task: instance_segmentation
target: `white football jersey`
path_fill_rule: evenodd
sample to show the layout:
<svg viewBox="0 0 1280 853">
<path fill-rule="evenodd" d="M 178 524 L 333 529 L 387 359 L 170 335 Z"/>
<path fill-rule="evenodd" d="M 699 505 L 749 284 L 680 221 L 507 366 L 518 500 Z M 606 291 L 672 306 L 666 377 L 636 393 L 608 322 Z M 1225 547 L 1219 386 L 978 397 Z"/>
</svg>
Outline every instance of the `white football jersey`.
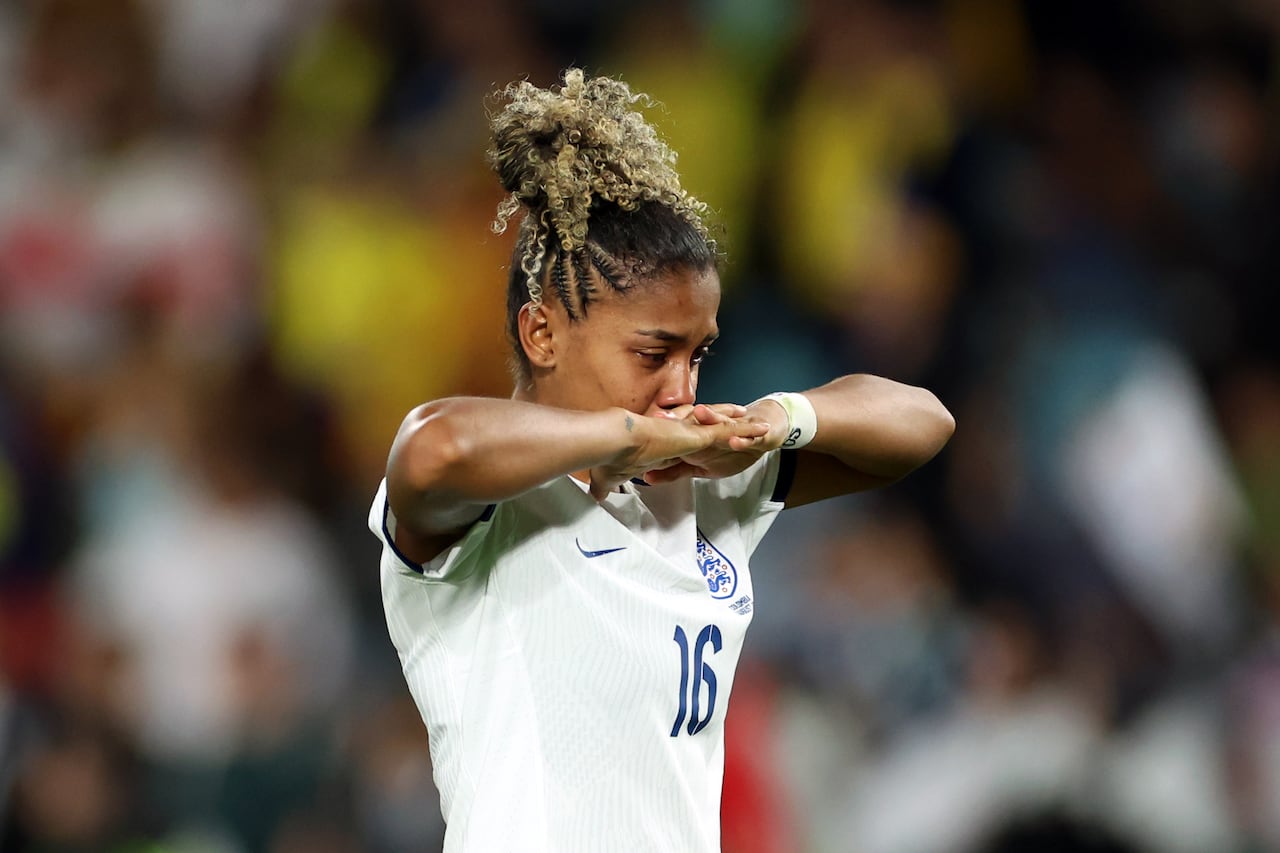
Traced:
<svg viewBox="0 0 1280 853">
<path fill-rule="evenodd" d="M 457 543 L 424 566 L 410 562 L 397 551 L 383 483 L 371 509 L 370 526 L 383 543 L 381 580 L 387 623 L 410 690 L 426 724 L 450 851 L 719 851 L 724 719 L 735 670 L 754 605 L 748 559 L 779 511 L 793 472 L 794 454 L 772 451 L 740 475 L 720 480 L 688 480 L 652 487 L 632 482 L 598 504 L 580 482 L 565 476 L 490 508 Z"/>
</svg>

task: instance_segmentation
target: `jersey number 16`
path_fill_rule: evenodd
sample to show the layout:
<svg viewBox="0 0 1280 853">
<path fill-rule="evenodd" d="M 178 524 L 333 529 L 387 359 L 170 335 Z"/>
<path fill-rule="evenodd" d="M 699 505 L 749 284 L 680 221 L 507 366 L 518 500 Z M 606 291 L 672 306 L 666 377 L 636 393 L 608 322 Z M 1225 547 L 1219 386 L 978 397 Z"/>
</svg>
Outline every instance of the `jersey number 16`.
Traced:
<svg viewBox="0 0 1280 853">
<path fill-rule="evenodd" d="M 701 731 L 711 719 L 715 709 L 717 686 L 715 674 L 710 665 L 703 660 L 705 646 L 710 645 L 712 654 L 720 652 L 722 645 L 721 631 L 715 624 L 708 624 L 698 634 L 691 649 L 687 635 L 681 626 L 676 626 L 673 640 L 678 644 L 681 661 L 681 672 L 679 692 L 679 709 L 670 733 L 670 737 L 678 737 L 688 712 L 687 733 L 692 736 Z M 706 684 L 706 707 L 701 714 L 702 684 Z"/>
</svg>

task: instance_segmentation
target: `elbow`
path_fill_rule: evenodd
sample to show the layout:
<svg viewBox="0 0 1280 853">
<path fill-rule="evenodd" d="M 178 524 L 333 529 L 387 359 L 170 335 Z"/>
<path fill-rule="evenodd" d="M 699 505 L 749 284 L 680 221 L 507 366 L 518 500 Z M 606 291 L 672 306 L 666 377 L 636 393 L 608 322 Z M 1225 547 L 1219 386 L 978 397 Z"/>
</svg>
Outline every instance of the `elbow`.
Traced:
<svg viewBox="0 0 1280 853">
<path fill-rule="evenodd" d="M 956 425 L 954 417 L 934 394 L 924 389 L 918 389 L 921 397 L 917 416 L 918 420 L 919 464 L 926 462 L 938 454 L 951 438 L 954 433 Z"/>
<path fill-rule="evenodd" d="M 956 423 L 950 412 L 931 391 L 918 387 L 902 386 L 904 393 L 898 400 L 892 415 L 885 423 L 889 430 L 884 436 L 879 463 L 875 469 L 865 469 L 893 480 L 900 479 L 931 460 L 940 452 L 953 435 Z"/>
<path fill-rule="evenodd" d="M 418 495 L 447 491 L 458 469 L 466 464 L 469 448 L 465 430 L 460 427 L 455 402 L 447 400 L 428 402 L 417 407 L 407 416 L 393 446 L 388 475 Z"/>
</svg>

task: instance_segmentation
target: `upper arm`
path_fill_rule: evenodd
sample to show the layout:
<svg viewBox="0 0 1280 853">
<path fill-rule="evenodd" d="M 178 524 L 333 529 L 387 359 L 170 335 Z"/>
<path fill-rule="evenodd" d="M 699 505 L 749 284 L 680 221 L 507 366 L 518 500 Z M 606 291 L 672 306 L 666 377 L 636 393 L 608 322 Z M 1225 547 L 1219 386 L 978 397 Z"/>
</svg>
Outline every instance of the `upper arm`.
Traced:
<svg viewBox="0 0 1280 853">
<path fill-rule="evenodd" d="M 813 451 L 801 450 L 796 452 L 794 476 L 785 501 L 787 507 L 800 506 L 826 499 L 885 486 L 899 479 L 871 474 L 851 468 L 833 456 Z"/>
<path fill-rule="evenodd" d="M 428 417 L 428 406 L 418 406 L 406 416 L 392 446 L 387 466 L 387 502 L 396 522 L 392 533 L 395 546 L 407 557 L 417 563 L 426 563 L 457 541 L 484 513 L 488 504 L 463 500 L 438 486 L 457 453 L 457 444 L 445 420 Z"/>
<path fill-rule="evenodd" d="M 454 527 L 445 531 L 430 533 L 423 532 L 415 528 L 412 523 L 404 523 L 396 512 L 388 489 L 388 504 L 397 522 L 389 533 L 396 547 L 403 556 L 415 563 L 424 564 L 429 562 L 462 538 L 475 523 L 483 518 L 488 507 L 471 505 L 467 506 L 468 516 L 474 509 L 474 515 L 460 522 Z"/>
</svg>

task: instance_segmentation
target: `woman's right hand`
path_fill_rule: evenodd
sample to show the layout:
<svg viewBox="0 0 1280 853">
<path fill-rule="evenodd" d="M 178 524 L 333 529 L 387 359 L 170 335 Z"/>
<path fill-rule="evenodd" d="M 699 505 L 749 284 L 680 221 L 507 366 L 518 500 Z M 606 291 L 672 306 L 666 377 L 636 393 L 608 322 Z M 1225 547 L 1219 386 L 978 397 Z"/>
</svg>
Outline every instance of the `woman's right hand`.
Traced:
<svg viewBox="0 0 1280 853">
<path fill-rule="evenodd" d="M 635 434 L 636 441 L 608 463 L 590 469 L 590 493 L 599 501 L 623 483 L 651 471 L 660 470 L 679 464 L 682 458 L 712 449 L 738 452 L 749 449 L 768 435 L 769 425 L 760 421 L 729 417 L 717 418 L 715 423 L 705 423 L 694 417 L 665 416 L 651 417 L 628 412 L 625 416 L 628 432 Z"/>
</svg>

